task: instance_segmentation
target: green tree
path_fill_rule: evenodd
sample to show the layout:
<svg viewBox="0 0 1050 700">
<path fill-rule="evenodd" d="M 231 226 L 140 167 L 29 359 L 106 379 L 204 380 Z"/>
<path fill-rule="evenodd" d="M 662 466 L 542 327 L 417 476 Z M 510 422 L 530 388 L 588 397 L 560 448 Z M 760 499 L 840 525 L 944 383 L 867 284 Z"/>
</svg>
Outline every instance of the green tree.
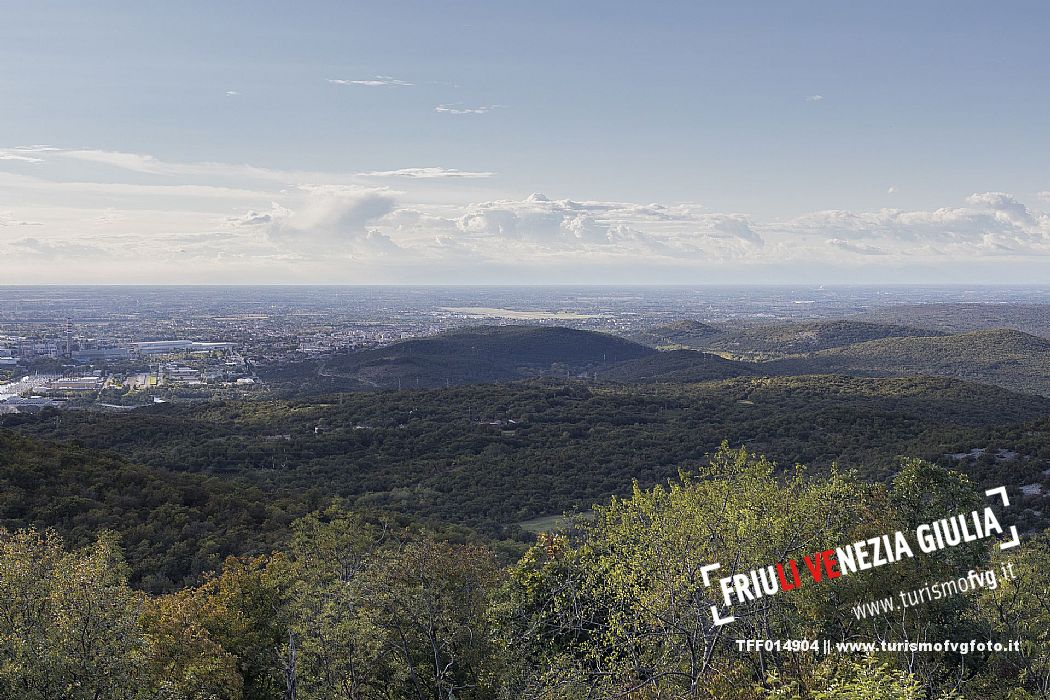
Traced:
<svg viewBox="0 0 1050 700">
<path fill-rule="evenodd" d="M 1024 542 L 1020 548 L 995 553 L 992 563 L 998 576 L 998 587 L 982 591 L 978 614 L 990 627 L 993 638 L 1004 643 L 1012 639 L 1020 642 L 1020 651 L 992 655 L 985 673 L 971 683 L 975 691 L 990 697 L 1001 697 L 1006 689 L 1000 681 L 1003 677 L 1016 679 L 1017 693 L 1006 697 L 1021 699 L 1029 697 L 1045 699 L 1050 698 L 1050 574 L 1050 530 Z M 1004 566 L 1014 574 L 1015 578 L 1003 575 Z"/>
<path fill-rule="evenodd" d="M 455 546 L 425 537 L 392 536 L 376 524 L 366 523 L 356 516 L 332 510 L 298 522 L 290 553 L 291 596 L 289 607 L 292 623 L 284 657 L 296 663 L 288 669 L 294 679 L 299 698 L 355 700 L 389 698 L 490 698 L 498 681 L 487 613 L 500 570 L 489 550 L 478 546 Z"/>
<path fill-rule="evenodd" d="M 148 662 L 157 700 L 240 700 L 243 696 L 243 680 L 239 671 L 237 657 L 222 647 L 202 623 L 201 597 L 192 590 L 185 590 L 148 600 L 142 620 L 148 647 Z"/>
<path fill-rule="evenodd" d="M 752 676 L 760 678 L 782 661 L 779 653 L 763 651 L 751 658 L 733 654 L 725 627 L 712 624 L 711 605 L 726 613 L 717 584 L 705 588 L 701 568 L 718 561 L 722 566 L 715 579 L 822 551 L 843 541 L 856 502 L 865 496 L 861 487 L 836 473 L 826 480 L 805 480 L 800 469 L 781 482 L 769 461 L 723 447 L 699 477 L 683 473 L 680 479 L 645 491 L 636 485 L 632 496 L 595 509 L 595 519 L 578 521 L 573 537 L 549 540 L 533 548 L 514 569 L 508 598 L 516 604 L 503 612 L 510 648 L 525 648 L 535 673 L 521 675 L 522 692 L 542 697 L 574 697 L 572 689 L 616 695 L 665 692 L 699 697 L 718 678 L 737 678 L 741 662 L 752 665 Z M 792 638 L 812 616 L 815 604 L 829 583 L 811 583 L 811 589 L 733 605 L 733 635 L 745 638 Z"/>
<path fill-rule="evenodd" d="M 0 697 L 32 700 L 131 700 L 148 685 L 145 667 L 144 641 L 138 619 L 143 597 L 126 586 L 126 570 L 118 547 L 112 537 L 101 536 L 94 544 L 76 552 L 65 552 L 61 538 L 53 531 L 20 530 L 15 532 L 0 531 Z"/>
<path fill-rule="evenodd" d="M 771 688 L 766 696 L 770 700 L 917 700 L 926 697 L 920 683 L 908 673 L 890 668 L 888 664 L 870 656 L 858 661 L 846 657 L 828 661 L 820 665 L 806 684 L 796 682 L 782 683 L 775 674 L 769 681 Z"/>
</svg>

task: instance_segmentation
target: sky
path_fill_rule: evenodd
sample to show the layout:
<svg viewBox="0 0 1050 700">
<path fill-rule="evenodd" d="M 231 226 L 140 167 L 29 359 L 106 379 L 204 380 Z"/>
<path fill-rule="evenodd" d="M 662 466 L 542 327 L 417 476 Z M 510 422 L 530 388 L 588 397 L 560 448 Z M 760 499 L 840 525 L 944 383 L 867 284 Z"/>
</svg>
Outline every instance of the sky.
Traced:
<svg viewBox="0 0 1050 700">
<path fill-rule="evenodd" d="M 0 4 L 0 283 L 368 284 L 1050 283 L 1050 109 L 1050 5 L 1043 0 L 990 3 L 964 0 L 646 2 L 592 1 L 298 2 L 65 2 L 6 0 Z"/>
</svg>

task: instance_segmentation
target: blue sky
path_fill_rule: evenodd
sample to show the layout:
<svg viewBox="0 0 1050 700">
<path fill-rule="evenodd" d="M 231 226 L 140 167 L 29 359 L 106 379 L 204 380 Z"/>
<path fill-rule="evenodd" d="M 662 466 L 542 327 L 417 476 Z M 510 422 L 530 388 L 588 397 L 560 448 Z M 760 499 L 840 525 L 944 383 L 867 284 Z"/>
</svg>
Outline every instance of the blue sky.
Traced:
<svg viewBox="0 0 1050 700">
<path fill-rule="evenodd" d="M 1045 47 L 1050 8 L 1045 2 L 675 2 L 375 2 L 74 3 L 34 1 L 0 5 L 0 250 L 6 262 L 0 281 L 346 282 L 965 281 L 1046 281 L 1050 248 L 1050 94 Z"/>
</svg>

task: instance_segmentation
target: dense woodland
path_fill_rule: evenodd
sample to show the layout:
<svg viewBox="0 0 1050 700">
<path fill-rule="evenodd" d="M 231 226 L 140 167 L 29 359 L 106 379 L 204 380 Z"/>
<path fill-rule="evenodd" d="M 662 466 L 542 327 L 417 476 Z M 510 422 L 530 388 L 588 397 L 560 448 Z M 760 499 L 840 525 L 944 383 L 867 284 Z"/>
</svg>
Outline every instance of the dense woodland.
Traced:
<svg viewBox="0 0 1050 700">
<path fill-rule="evenodd" d="M 944 332 L 897 324 L 843 319 L 839 320 L 796 323 L 782 323 L 717 327 L 692 321 L 683 321 L 656 327 L 636 337 L 638 341 L 658 347 L 681 347 L 705 349 L 757 359 L 763 359 L 848 346 L 852 344 L 893 337 L 900 338 L 940 335 Z"/>
<path fill-rule="evenodd" d="M 904 325 L 948 333 L 959 333 L 985 329 L 1002 328 L 1011 329 L 1046 338 L 1050 337 L 1050 306 L 1043 304 L 973 303 L 912 304 L 892 305 L 855 316 L 855 320 Z"/>
<path fill-rule="evenodd" d="M 1011 330 L 968 333 L 851 321 L 741 329 L 736 334 L 695 322 L 653 329 L 646 345 L 568 329 L 481 328 L 272 371 L 259 401 L 179 401 L 122 412 L 67 410 L 3 416 L 0 426 L 0 697 L 121 699 L 358 698 L 1050 698 L 1047 496 L 1050 492 L 1050 397 L 1046 396 L 1045 340 Z M 697 588 L 698 567 L 732 553 L 736 571 L 954 514 L 980 502 L 983 488 L 1006 484 L 1025 545 L 1011 553 L 1024 575 L 994 591 L 953 598 L 892 618 L 853 619 L 849 605 L 1001 560 L 990 543 L 958 548 L 742 608 L 731 634 L 705 619 L 710 594 Z M 1021 639 L 1021 654 L 832 656 L 738 651 L 733 638 Z"/>
<path fill-rule="evenodd" d="M 846 473 L 807 478 L 800 471 L 781 477 L 768 461 L 724 448 L 702 470 L 603 504 L 561 534 L 544 535 L 511 567 L 502 567 L 485 545 L 455 544 L 331 508 L 298 520 L 282 550 L 268 555 L 227 559 L 219 572 L 193 587 L 151 597 L 128 586 L 119 541 L 110 534 L 72 551 L 55 531 L 21 530 L 0 532 L 0 656 L 0 695 L 27 699 L 268 698 L 759 698 L 1045 698 L 1050 696 L 1050 623 L 1045 572 L 1050 563 L 1050 533 L 1032 538 L 1008 557 L 1020 575 L 995 587 L 857 623 L 848 605 L 1007 561 L 993 544 L 981 541 L 734 607 L 734 628 L 713 626 L 706 612 L 717 596 L 698 584 L 699 568 L 717 559 L 737 571 L 966 511 L 983 502 L 966 476 L 915 460 L 904 463 L 890 484 L 867 484 Z M 737 639 L 1011 639 L 1022 643 L 1016 654 L 882 653 L 864 655 L 742 651 L 733 641 Z"/>
<path fill-rule="evenodd" d="M 377 507 L 470 526 L 500 538 L 514 537 L 513 523 L 587 507 L 611 494 L 624 493 L 634 478 L 649 486 L 703 462 L 723 441 L 747 446 L 786 466 L 800 461 L 822 470 L 836 463 L 878 480 L 891 475 L 896 456 L 909 455 L 953 465 L 948 455 L 978 448 L 1017 452 L 1006 471 L 1007 484 L 1042 482 L 1042 471 L 1050 467 L 1050 399 L 940 378 L 882 379 L 814 376 L 810 377 L 734 379 L 700 384 L 629 387 L 542 381 L 505 385 L 473 385 L 442 390 L 362 393 L 288 401 L 158 405 L 128 413 L 63 412 L 11 418 L 5 422 L 24 434 L 122 455 L 139 464 L 171 471 L 239 478 L 271 494 L 322 493 L 345 498 L 361 507 Z M 968 463 L 982 481 L 993 476 Z"/>
<path fill-rule="evenodd" d="M 999 329 L 976 331 L 964 334 L 941 337 L 886 338 L 829 349 L 803 356 L 794 356 L 769 364 L 778 373 L 794 374 L 815 371 L 867 375 L 929 374 L 939 376 L 952 376 L 972 381 L 997 385 L 1016 391 L 1050 396 L 1050 340 L 1016 331 Z"/>
</svg>

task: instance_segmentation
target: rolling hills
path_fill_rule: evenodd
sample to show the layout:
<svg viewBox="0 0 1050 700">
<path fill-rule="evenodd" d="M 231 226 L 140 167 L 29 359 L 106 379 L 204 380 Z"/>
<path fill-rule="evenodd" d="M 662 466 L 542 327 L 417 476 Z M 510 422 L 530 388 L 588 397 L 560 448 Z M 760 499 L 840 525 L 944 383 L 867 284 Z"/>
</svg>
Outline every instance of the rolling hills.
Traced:
<svg viewBox="0 0 1050 700">
<path fill-rule="evenodd" d="M 834 373 L 877 376 L 925 375 L 954 377 L 970 381 L 996 385 L 1019 392 L 1050 396 L 1050 341 L 1014 330 L 996 329 L 946 336 L 888 338 L 869 341 L 764 363 L 763 367 L 770 373 L 788 375 L 807 373 Z"/>
<path fill-rule="evenodd" d="M 755 364 L 725 359 L 715 354 L 685 349 L 663 351 L 619 364 L 602 371 L 599 377 L 600 381 L 608 381 L 628 383 L 669 383 L 686 384 L 758 374 L 761 367 Z"/>
<path fill-rule="evenodd" d="M 877 378 L 830 376 L 744 377 L 694 384 L 598 384 L 580 381 L 532 380 L 501 385 L 477 384 L 435 390 L 355 393 L 293 400 L 159 405 L 121 414 L 63 413 L 60 422 L 47 414 L 22 420 L 16 429 L 49 441 L 77 441 L 86 448 L 113 452 L 152 469 L 195 472 L 247 480 L 266 493 L 285 495 L 311 491 L 343 497 L 359 508 L 376 508 L 473 527 L 493 535 L 507 536 L 509 524 L 580 507 L 629 490 L 632 478 L 649 485 L 676 475 L 680 468 L 696 468 L 724 439 L 765 454 L 785 465 L 801 461 L 819 469 L 837 462 L 878 480 L 893 472 L 895 456 L 906 454 L 940 461 L 944 454 L 991 446 L 1037 455 L 1048 428 L 1031 426 L 1050 415 L 1050 399 L 940 377 Z M 1018 462 L 1011 467 L 1016 479 L 1037 478 L 1044 462 Z M 164 440 L 128 440 L 129 435 L 144 434 L 146 425 Z"/>
<path fill-rule="evenodd" d="M 933 329 L 946 333 L 958 333 L 1001 328 L 1017 330 L 1050 339 L 1050 304 L 986 303 L 929 303 L 893 305 L 850 317 L 855 320 L 879 323 L 901 324 Z"/>
<path fill-rule="evenodd" d="M 480 383 L 500 383 L 540 377 L 599 377 L 601 381 L 628 383 L 688 383 L 763 375 L 841 374 L 867 376 L 942 376 L 995 385 L 1020 392 L 1050 395 L 1050 341 L 1011 329 L 995 329 L 952 335 L 900 325 L 841 320 L 737 327 L 713 331 L 713 327 L 689 321 L 660 327 L 649 340 L 670 341 L 679 349 L 660 350 L 612 335 L 558 327 L 494 326 L 462 329 L 363 351 L 332 355 L 324 360 L 260 371 L 266 381 L 288 397 L 329 392 L 435 388 Z M 703 352 L 679 347 L 691 337 L 702 346 Z"/>
<path fill-rule="evenodd" d="M 466 329 L 299 365 L 284 378 L 284 398 L 158 404 L 119 413 L 67 411 L 0 417 L 0 526 L 55 526 L 77 544 L 106 527 L 121 534 L 139 586 L 167 589 L 215 567 L 224 555 L 265 551 L 294 518 L 335 498 L 360 511 L 387 513 L 421 522 L 444 524 L 496 538 L 526 538 L 515 524 L 580 508 L 630 490 L 633 479 L 648 486 L 700 465 L 724 441 L 767 455 L 785 466 L 800 462 L 820 471 L 836 464 L 878 481 L 894 473 L 896 457 L 907 454 L 966 469 L 979 481 L 991 485 L 1040 484 L 1050 469 L 1050 341 L 1014 330 L 988 330 L 956 335 L 922 335 L 910 328 L 850 322 L 740 329 L 711 338 L 759 354 L 774 348 L 819 348 L 761 362 L 746 362 L 695 350 L 660 351 L 610 335 L 561 328 L 508 326 Z M 1027 497 L 1033 512 L 1050 512 L 1038 495 Z M 686 323 L 684 332 L 706 332 Z"/>
<path fill-rule="evenodd" d="M 846 319 L 805 322 L 787 322 L 752 324 L 724 324 L 716 326 L 687 319 L 668 324 L 660 325 L 634 335 L 631 339 L 662 349 L 689 348 L 722 353 L 745 359 L 764 359 L 843 346 L 882 338 L 945 335 L 942 331 L 898 324 Z"/>
<path fill-rule="evenodd" d="M 297 376 L 286 367 L 264 375 L 267 380 L 280 385 L 290 383 L 301 386 L 302 375 L 316 374 L 318 388 L 322 390 L 369 390 L 399 388 L 432 388 L 465 384 L 502 382 L 547 375 L 571 376 L 601 367 L 654 354 L 654 349 L 612 335 L 561 327 L 509 326 L 472 327 L 421 338 L 416 338 L 369 350 L 330 356 L 321 366 L 305 365 Z"/>
<path fill-rule="evenodd" d="M 118 454 L 89 449 L 75 442 L 55 443 L 0 428 L 0 526 L 11 529 L 22 527 L 55 528 L 75 547 L 92 543 L 102 529 L 115 532 L 120 538 L 132 569 L 132 582 L 149 590 L 164 590 L 195 580 L 198 575 L 215 569 L 227 555 L 268 552 L 285 535 L 289 523 L 325 502 L 319 495 L 289 498 L 281 494 L 267 493 L 247 481 L 149 468 Z"/>
<path fill-rule="evenodd" d="M 943 336 L 942 332 L 895 324 L 877 323 L 849 320 L 834 320 L 802 323 L 783 323 L 732 328 L 710 339 L 704 346 L 708 349 L 747 359 L 773 357 L 812 352 L 847 346 L 870 341 L 898 337 Z"/>
<path fill-rule="evenodd" d="M 667 324 L 662 324 L 633 335 L 631 339 L 644 344 L 659 348 L 674 348 L 678 347 L 695 348 L 704 347 L 708 341 L 724 332 L 720 328 L 691 319 L 684 319 Z"/>
</svg>

